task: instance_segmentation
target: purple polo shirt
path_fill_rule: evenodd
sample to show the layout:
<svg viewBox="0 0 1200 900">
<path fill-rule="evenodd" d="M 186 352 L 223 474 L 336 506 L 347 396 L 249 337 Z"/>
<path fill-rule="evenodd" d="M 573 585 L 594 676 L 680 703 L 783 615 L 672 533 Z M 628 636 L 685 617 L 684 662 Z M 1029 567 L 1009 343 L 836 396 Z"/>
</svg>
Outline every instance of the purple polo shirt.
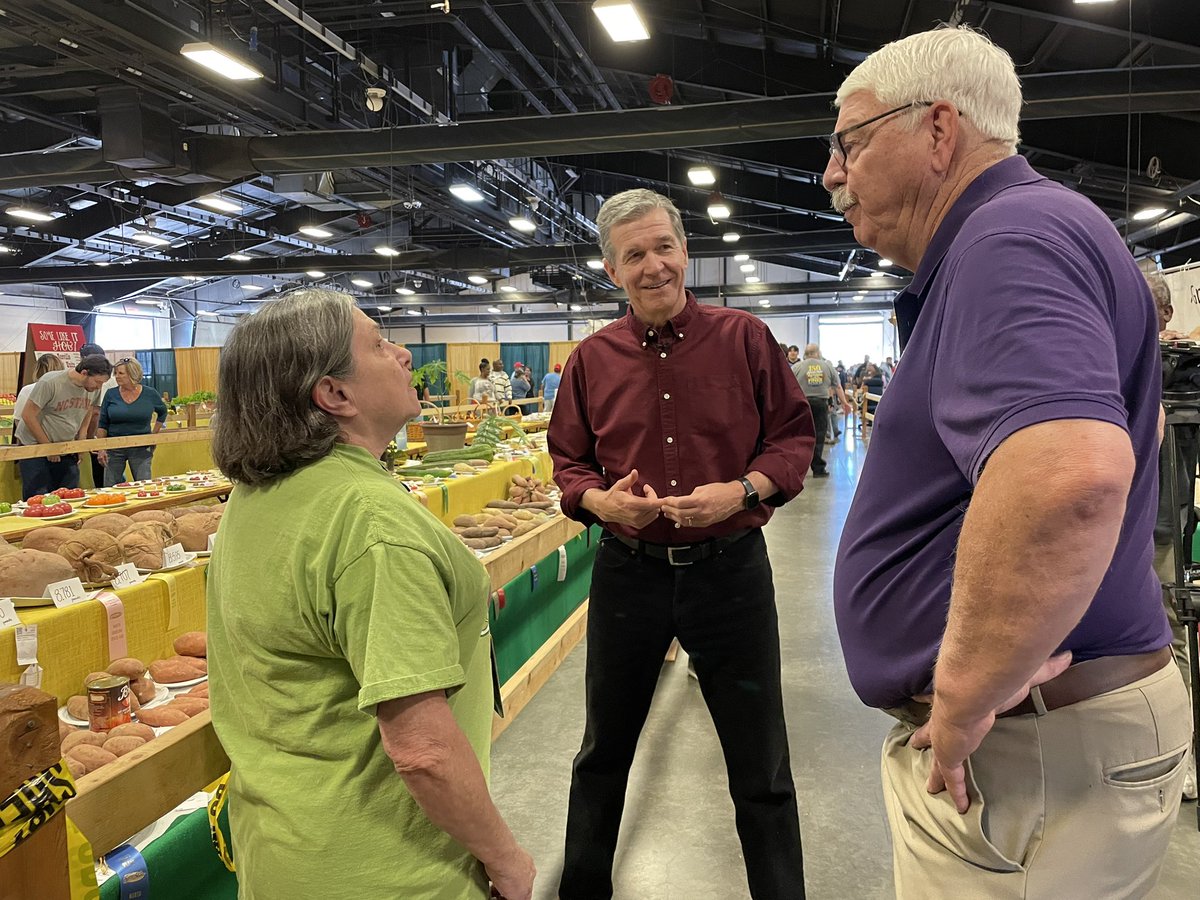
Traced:
<svg viewBox="0 0 1200 900">
<path fill-rule="evenodd" d="M 1170 633 L 1153 568 L 1152 534 L 1157 506 L 1157 418 L 1162 384 L 1155 308 L 1144 279 L 1112 224 L 1087 199 L 1036 174 L 1023 157 L 1013 156 L 990 167 L 967 188 L 942 221 L 910 285 L 895 302 L 904 355 L 876 411 L 869 450 L 840 541 L 834 583 L 836 618 L 850 680 L 864 704 L 885 709 L 929 689 L 949 606 L 956 544 L 972 491 L 990 454 L 1009 436 L 1036 423 L 1062 419 L 1091 419 L 1113 423 L 1129 433 L 1137 463 L 1120 537 L 1111 565 L 1084 617 L 1062 644 L 1077 660 L 1147 652 L 1170 644 Z"/>
</svg>

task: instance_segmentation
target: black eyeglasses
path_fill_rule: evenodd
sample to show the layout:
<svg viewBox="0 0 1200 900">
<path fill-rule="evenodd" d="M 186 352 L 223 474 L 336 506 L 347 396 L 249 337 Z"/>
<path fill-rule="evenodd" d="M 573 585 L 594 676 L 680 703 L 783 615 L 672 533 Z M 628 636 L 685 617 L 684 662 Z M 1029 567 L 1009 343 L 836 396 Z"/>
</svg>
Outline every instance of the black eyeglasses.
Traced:
<svg viewBox="0 0 1200 900">
<path fill-rule="evenodd" d="M 844 143 L 845 136 L 866 126 L 917 107 L 927 107 L 933 105 L 933 101 L 914 101 L 882 113 L 857 124 L 833 133 L 824 138 L 829 148 L 830 155 L 843 167 L 846 162 L 848 153 Z"/>
<path fill-rule="evenodd" d="M 127 357 L 117 360 L 117 365 L 119 365 L 133 362 L 136 360 Z"/>
</svg>

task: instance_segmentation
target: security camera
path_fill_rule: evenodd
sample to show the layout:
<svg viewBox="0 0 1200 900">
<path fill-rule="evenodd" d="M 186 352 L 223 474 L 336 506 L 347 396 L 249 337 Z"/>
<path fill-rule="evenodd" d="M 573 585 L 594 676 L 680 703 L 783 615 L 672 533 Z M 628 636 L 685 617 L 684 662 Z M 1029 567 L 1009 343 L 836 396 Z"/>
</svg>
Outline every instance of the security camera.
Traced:
<svg viewBox="0 0 1200 900">
<path fill-rule="evenodd" d="M 370 87 L 366 89 L 365 98 L 367 109 L 372 112 L 378 112 L 383 109 L 386 92 L 384 88 L 378 87 Z"/>
</svg>

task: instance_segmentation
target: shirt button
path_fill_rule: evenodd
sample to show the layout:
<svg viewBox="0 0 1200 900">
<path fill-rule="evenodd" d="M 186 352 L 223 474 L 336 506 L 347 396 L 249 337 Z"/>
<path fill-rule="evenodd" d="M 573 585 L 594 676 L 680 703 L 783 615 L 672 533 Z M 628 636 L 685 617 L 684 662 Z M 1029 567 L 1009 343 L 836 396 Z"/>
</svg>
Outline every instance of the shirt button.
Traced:
<svg viewBox="0 0 1200 900">
<path fill-rule="evenodd" d="M 684 334 L 681 332 L 679 332 L 678 335 L 679 339 L 683 339 L 684 338 Z"/>
<path fill-rule="evenodd" d="M 677 480 L 671 479 L 670 484 L 672 487 L 677 486 Z"/>
<path fill-rule="evenodd" d="M 648 336 L 653 337 L 656 333 L 652 330 L 647 331 Z"/>
<path fill-rule="evenodd" d="M 666 441 L 667 441 L 668 444 L 672 444 L 674 439 L 672 438 L 674 437 L 667 437 Z"/>
<path fill-rule="evenodd" d="M 664 393 L 663 397 L 666 401 L 670 399 L 670 394 L 668 393 Z"/>
<path fill-rule="evenodd" d="M 660 355 L 660 357 L 665 359 L 667 357 L 667 353 L 665 352 L 661 352 Z"/>
<path fill-rule="evenodd" d="M 675 528 L 678 529 L 682 527 L 681 524 L 682 523 L 676 522 L 674 525 Z"/>
<path fill-rule="evenodd" d="M 647 346 L 647 342 L 643 341 L 642 343 L 642 347 L 646 347 Z"/>
</svg>

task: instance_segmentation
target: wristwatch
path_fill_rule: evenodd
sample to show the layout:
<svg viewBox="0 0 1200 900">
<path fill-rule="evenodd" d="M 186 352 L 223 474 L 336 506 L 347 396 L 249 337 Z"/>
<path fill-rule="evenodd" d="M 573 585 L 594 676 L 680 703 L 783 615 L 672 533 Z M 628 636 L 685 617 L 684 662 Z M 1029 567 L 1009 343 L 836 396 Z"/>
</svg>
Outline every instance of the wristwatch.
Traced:
<svg viewBox="0 0 1200 900">
<path fill-rule="evenodd" d="M 760 501 L 759 495 L 752 482 L 746 476 L 739 479 L 746 493 L 744 500 L 744 509 L 749 510 L 753 509 L 759 505 Z"/>
</svg>

